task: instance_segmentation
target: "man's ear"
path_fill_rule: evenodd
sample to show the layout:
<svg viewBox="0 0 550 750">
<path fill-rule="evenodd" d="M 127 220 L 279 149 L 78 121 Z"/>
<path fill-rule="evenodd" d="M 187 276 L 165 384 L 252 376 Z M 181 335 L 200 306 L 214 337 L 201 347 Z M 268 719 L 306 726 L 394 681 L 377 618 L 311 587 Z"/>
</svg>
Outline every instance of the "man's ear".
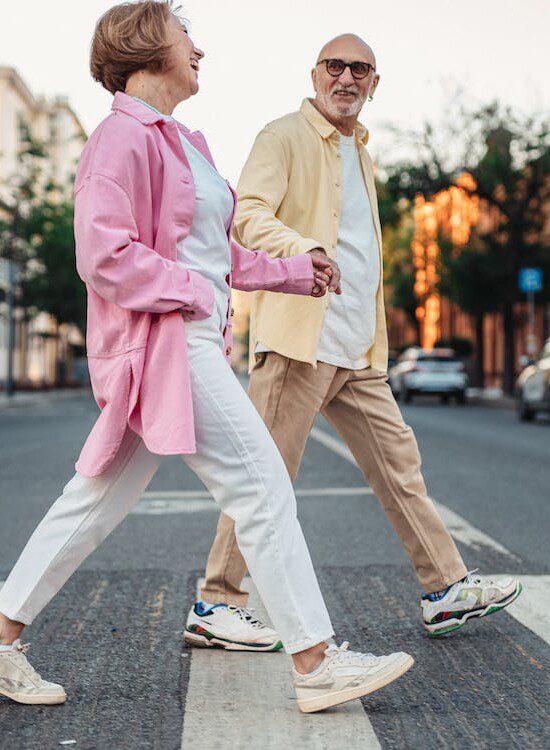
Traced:
<svg viewBox="0 0 550 750">
<path fill-rule="evenodd" d="M 380 80 L 380 75 L 376 74 L 373 79 L 373 80 L 369 89 L 369 93 L 368 96 L 371 101 L 377 88 Z"/>
<path fill-rule="evenodd" d="M 311 71 L 311 77 L 315 93 L 317 93 L 317 70 L 318 69 L 314 68 Z"/>
</svg>

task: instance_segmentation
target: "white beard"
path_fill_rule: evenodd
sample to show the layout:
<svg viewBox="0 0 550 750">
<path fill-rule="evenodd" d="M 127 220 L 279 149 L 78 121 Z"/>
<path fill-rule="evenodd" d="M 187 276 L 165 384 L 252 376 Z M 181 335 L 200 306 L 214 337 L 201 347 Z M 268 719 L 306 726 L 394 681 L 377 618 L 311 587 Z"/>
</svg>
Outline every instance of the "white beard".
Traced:
<svg viewBox="0 0 550 750">
<path fill-rule="evenodd" d="M 333 118 L 338 119 L 342 117 L 357 116 L 360 112 L 366 99 L 359 96 L 347 105 L 337 105 L 333 99 L 331 93 L 337 88 L 336 86 L 327 94 L 318 94 L 317 96 L 323 107 Z"/>
</svg>

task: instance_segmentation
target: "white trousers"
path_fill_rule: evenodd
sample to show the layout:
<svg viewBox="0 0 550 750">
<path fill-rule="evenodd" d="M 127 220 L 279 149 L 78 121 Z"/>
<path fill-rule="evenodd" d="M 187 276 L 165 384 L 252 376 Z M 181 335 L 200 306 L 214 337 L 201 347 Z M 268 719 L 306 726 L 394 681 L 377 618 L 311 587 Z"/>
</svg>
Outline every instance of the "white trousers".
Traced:
<svg viewBox="0 0 550 750">
<path fill-rule="evenodd" d="M 219 334 L 204 326 L 198 326 L 188 342 L 197 447 L 197 453 L 181 457 L 208 489 L 222 510 L 235 521 L 236 537 L 252 578 L 287 652 L 296 653 L 331 637 L 333 632 L 296 513 L 296 500 L 285 465 L 266 427 L 222 354 Z M 117 455 L 106 471 L 98 477 L 87 478 L 77 473 L 65 487 L 31 537 L 0 592 L 0 611 L 10 619 L 30 624 L 82 562 L 131 511 L 155 474 L 163 457 L 150 453 L 136 433 L 127 430 Z"/>
</svg>

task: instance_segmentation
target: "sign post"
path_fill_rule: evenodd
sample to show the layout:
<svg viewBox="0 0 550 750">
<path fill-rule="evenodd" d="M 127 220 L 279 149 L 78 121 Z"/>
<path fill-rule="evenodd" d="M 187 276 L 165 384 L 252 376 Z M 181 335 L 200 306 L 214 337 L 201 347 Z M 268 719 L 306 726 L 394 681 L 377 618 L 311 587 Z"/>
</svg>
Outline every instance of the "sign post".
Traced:
<svg viewBox="0 0 550 750">
<path fill-rule="evenodd" d="M 543 290 L 543 276 L 542 269 L 538 268 L 522 268 L 519 272 L 519 287 L 521 292 L 527 294 L 528 306 L 528 325 L 527 348 L 527 353 L 530 359 L 534 359 L 537 353 L 537 342 L 535 332 L 535 294 Z"/>
</svg>

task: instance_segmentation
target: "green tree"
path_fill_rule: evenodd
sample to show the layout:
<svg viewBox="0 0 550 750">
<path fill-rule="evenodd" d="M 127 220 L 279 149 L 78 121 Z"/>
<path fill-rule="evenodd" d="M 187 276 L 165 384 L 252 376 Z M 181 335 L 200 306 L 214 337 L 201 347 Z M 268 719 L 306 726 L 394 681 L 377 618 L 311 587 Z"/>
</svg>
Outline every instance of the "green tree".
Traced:
<svg viewBox="0 0 550 750">
<path fill-rule="evenodd" d="M 474 319 L 475 331 L 475 380 L 478 387 L 484 387 L 484 343 L 483 326 L 485 315 L 499 309 L 501 304 L 501 295 L 500 291 L 505 275 L 494 252 L 490 252 L 474 233 L 470 239 L 469 245 L 456 254 L 449 242 L 444 240 L 440 241 L 442 256 L 439 287 L 440 293 L 456 304 Z"/>
<path fill-rule="evenodd" d="M 24 269 L 32 254 L 28 240 L 27 221 L 32 208 L 39 200 L 39 185 L 44 163 L 47 153 L 44 145 L 33 136 L 27 124 L 22 120 L 19 125 L 19 136 L 20 146 L 17 157 L 16 172 L 6 180 L 0 201 L 0 257 L 12 260 Z M 53 187 L 46 183 L 43 190 L 48 191 Z"/>
<path fill-rule="evenodd" d="M 383 230 L 384 274 L 385 287 L 389 292 L 389 302 L 393 308 L 402 310 L 405 314 L 408 321 L 415 329 L 417 344 L 420 340 L 420 330 L 418 321 L 416 317 L 416 309 L 419 303 L 414 293 L 414 272 L 410 250 L 414 229 L 412 218 L 408 210 L 408 201 L 395 200 L 385 181 L 377 180 L 377 191 L 380 219 Z"/>
<path fill-rule="evenodd" d="M 47 146 L 36 139 L 23 121 L 20 126 L 20 144 L 16 175 L 7 181 L 5 193 L 7 197 L 0 199 L 0 256 L 15 262 L 19 269 L 16 302 L 27 320 L 39 312 L 47 312 L 55 318 L 58 327 L 64 323 L 72 323 L 84 330 L 86 305 L 85 289 L 76 272 L 75 262 L 72 202 L 63 197 L 63 191 L 44 175 Z"/>
</svg>

